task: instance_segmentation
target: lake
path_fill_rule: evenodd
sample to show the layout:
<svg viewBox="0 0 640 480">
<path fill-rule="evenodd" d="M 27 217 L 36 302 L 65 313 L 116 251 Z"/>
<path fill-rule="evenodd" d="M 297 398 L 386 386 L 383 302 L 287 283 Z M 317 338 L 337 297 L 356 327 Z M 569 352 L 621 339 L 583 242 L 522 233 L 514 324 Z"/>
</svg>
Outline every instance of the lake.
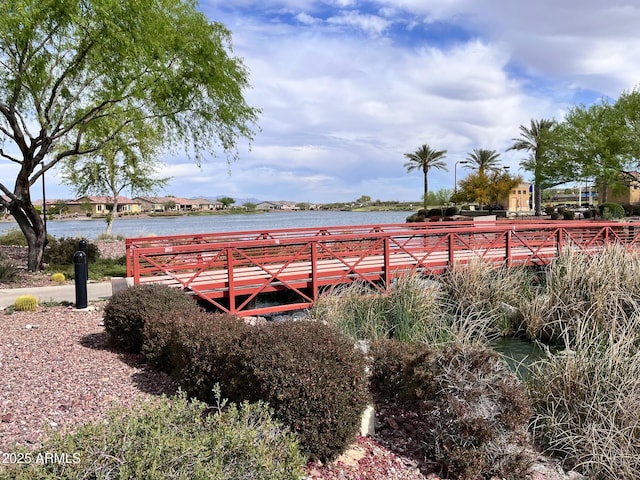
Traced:
<svg viewBox="0 0 640 480">
<path fill-rule="evenodd" d="M 260 214 L 241 214 L 161 217 L 145 218 L 127 217 L 115 219 L 113 226 L 113 234 L 128 237 L 138 237 L 152 235 L 163 235 L 247 231 L 251 230 L 330 226 L 364 225 L 375 224 L 403 223 L 412 212 L 400 211 L 366 212 L 336 211 L 299 211 L 295 212 L 268 212 Z M 57 238 L 66 237 L 78 237 L 93 239 L 105 232 L 106 224 L 104 219 L 85 219 L 81 220 L 47 220 L 47 232 Z M 19 228 L 15 222 L 1 222 L 0 227 L 0 235 L 9 230 Z"/>
</svg>

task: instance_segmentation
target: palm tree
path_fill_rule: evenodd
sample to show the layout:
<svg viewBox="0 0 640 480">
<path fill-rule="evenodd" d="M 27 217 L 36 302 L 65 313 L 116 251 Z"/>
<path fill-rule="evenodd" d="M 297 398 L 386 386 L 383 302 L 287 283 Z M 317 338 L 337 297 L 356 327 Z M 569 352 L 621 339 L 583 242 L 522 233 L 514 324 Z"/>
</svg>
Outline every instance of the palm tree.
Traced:
<svg viewBox="0 0 640 480">
<path fill-rule="evenodd" d="M 515 143 L 507 150 L 524 150 L 530 152 L 529 158 L 521 163 L 522 167 L 526 170 L 532 172 L 534 176 L 534 207 L 536 216 L 541 215 L 542 195 L 542 183 L 544 179 L 543 166 L 544 168 L 547 152 L 552 144 L 552 134 L 556 121 L 548 119 L 532 120 L 529 128 L 523 125 L 519 126 L 521 138 L 512 139 Z"/>
<path fill-rule="evenodd" d="M 404 165 L 408 172 L 419 169 L 423 172 L 424 178 L 424 209 L 427 209 L 428 183 L 428 173 L 431 168 L 435 168 L 448 171 L 445 163 L 442 159 L 446 156 L 446 150 L 437 151 L 430 148 L 427 144 L 423 144 L 416 152 L 410 153 L 405 153 L 404 156 L 410 160 L 406 163 Z"/>
<path fill-rule="evenodd" d="M 499 171 L 501 168 L 499 164 L 499 156 L 501 155 L 494 150 L 478 149 L 474 149 L 472 153 L 468 154 L 466 159 L 465 168 L 469 168 L 478 171 L 479 174 L 482 175 L 488 172 L 492 172 Z"/>
</svg>

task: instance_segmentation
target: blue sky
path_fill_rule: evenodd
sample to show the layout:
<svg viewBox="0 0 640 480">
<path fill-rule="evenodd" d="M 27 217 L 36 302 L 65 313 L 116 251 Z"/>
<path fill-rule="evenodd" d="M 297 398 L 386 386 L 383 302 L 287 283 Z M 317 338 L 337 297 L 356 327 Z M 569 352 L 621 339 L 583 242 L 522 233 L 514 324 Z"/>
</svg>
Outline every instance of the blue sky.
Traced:
<svg viewBox="0 0 640 480">
<path fill-rule="evenodd" d="M 346 0 L 200 0 L 200 9 L 212 20 L 223 22 L 233 33 L 234 54 L 242 58 L 249 70 L 252 89 L 246 92 L 248 103 L 263 110 L 251 150 L 244 142 L 239 145 L 239 160 L 229 165 L 220 157 L 210 159 L 199 170 L 190 159 L 165 155 L 163 173 L 174 178 L 163 193 L 186 197 L 229 195 L 235 198 L 313 202 L 351 201 L 363 195 L 382 200 L 418 201 L 423 191 L 420 173 L 406 173 L 404 153 L 417 150 L 423 143 L 447 152 L 449 172 L 431 171 L 429 189 L 453 188 L 454 164 L 477 147 L 499 151 L 502 162 L 516 172 L 523 152 L 506 152 L 523 124 L 528 125 L 531 119 L 552 118 L 560 120 L 568 108 L 580 103 L 587 105 L 603 97 L 615 98 L 640 84 L 640 7 L 636 0 L 538 0 L 532 3 L 509 0 L 424 0 L 370 1 Z M 50 180 L 47 189 L 49 198 L 71 198 L 74 193 Z M 469 172 L 458 165 L 458 180 Z"/>
</svg>

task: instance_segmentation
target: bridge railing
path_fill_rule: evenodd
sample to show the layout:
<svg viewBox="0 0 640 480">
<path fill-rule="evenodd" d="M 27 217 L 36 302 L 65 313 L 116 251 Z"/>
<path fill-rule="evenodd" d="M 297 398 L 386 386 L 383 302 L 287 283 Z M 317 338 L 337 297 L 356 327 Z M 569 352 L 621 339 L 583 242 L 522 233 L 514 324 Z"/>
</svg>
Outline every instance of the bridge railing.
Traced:
<svg viewBox="0 0 640 480">
<path fill-rule="evenodd" d="M 320 291 L 355 281 L 369 282 L 374 288 L 387 289 L 393 278 L 411 271 L 438 274 L 456 265 L 478 259 L 499 264 L 518 265 L 545 265 L 564 249 L 586 252 L 600 251 L 605 245 L 616 242 L 629 247 L 637 247 L 640 228 L 630 224 L 606 222 L 498 222 L 494 224 L 410 224 L 278 230 L 267 232 L 236 232 L 225 234 L 154 237 L 150 239 L 128 239 L 127 253 L 131 268 L 128 272 L 136 284 L 148 282 L 161 282 L 187 290 L 209 301 L 221 309 L 233 313 L 254 314 L 308 307 L 317 299 Z M 263 293 L 287 290 L 299 299 L 284 306 L 255 307 L 256 300 Z"/>
</svg>

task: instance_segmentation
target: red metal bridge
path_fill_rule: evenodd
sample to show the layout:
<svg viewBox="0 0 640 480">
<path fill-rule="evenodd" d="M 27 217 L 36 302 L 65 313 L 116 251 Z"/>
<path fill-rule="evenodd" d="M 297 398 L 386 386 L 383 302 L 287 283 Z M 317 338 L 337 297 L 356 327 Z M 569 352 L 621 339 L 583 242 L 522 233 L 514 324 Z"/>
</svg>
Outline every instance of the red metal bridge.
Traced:
<svg viewBox="0 0 640 480">
<path fill-rule="evenodd" d="M 242 315 L 267 314 L 310 307 L 322 292 L 353 281 L 369 282 L 376 289 L 387 290 L 394 278 L 412 272 L 420 272 L 425 275 L 438 275 L 457 264 L 479 259 L 497 264 L 534 266 L 547 264 L 561 252 L 568 249 L 591 253 L 600 252 L 607 244 L 618 243 L 632 249 L 640 245 L 640 225 L 631 223 L 580 221 L 524 221 L 415 223 L 263 230 L 239 232 L 131 238 L 126 239 L 127 259 L 127 274 L 135 284 L 162 283 L 190 292 L 225 312 Z M 286 304 L 273 305 L 264 303 L 265 296 L 274 292 L 289 292 Z"/>
</svg>

